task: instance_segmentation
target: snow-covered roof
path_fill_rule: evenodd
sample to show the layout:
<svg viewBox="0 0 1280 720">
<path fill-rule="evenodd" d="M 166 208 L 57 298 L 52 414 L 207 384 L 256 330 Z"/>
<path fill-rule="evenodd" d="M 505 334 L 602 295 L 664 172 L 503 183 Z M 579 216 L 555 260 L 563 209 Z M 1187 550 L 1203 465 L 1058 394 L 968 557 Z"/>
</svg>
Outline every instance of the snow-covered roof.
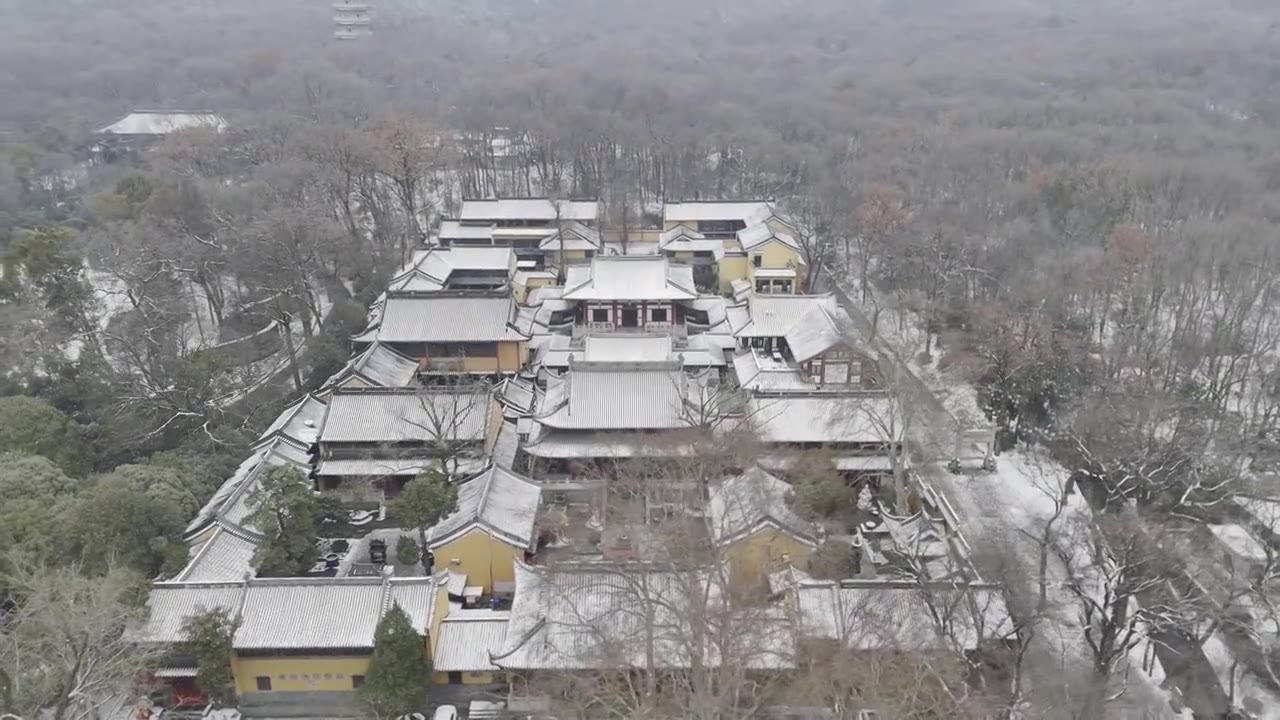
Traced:
<svg viewBox="0 0 1280 720">
<path fill-rule="evenodd" d="M 429 470 L 438 470 L 442 467 L 440 458 L 420 457 L 411 458 L 401 457 L 380 457 L 376 458 L 352 458 L 320 459 L 315 472 L 315 476 L 358 477 L 413 477 Z M 477 472 L 485 467 L 485 461 L 480 458 L 465 458 L 460 457 L 449 459 L 449 469 L 459 474 Z"/>
<path fill-rule="evenodd" d="M 599 203 L 595 200 L 559 200 L 554 203 L 548 198 L 501 198 L 499 199 L 464 199 L 458 217 L 462 221 L 507 220 L 522 220 L 553 221 L 557 219 L 557 204 L 559 209 L 559 220 L 595 221 L 599 214 Z"/>
<path fill-rule="evenodd" d="M 199 128 L 209 128 L 219 131 L 225 130 L 227 126 L 226 120 L 216 113 L 172 111 L 140 110 L 130 113 L 113 123 L 97 130 L 97 134 L 118 135 L 165 135 L 176 131 Z"/>
<path fill-rule="evenodd" d="M 515 317 L 514 301 L 510 296 L 480 295 L 472 293 L 437 292 L 418 295 L 391 295 L 386 298 L 376 336 L 379 341 L 390 343 L 445 343 L 490 342 L 528 339 L 511 324 Z"/>
<path fill-rule="evenodd" d="M 744 250 L 752 250 L 772 241 L 776 241 L 795 250 L 800 250 L 800 245 L 793 235 L 784 231 L 777 231 L 766 222 L 759 222 L 737 231 L 737 238 Z"/>
<path fill-rule="evenodd" d="M 773 392 L 803 392 L 815 390 L 816 386 L 804 378 L 797 367 L 785 361 L 775 359 L 760 351 L 749 348 L 734 356 L 733 362 L 734 370 L 738 385 L 747 390 Z"/>
<path fill-rule="evenodd" d="M 793 491 L 790 485 L 754 466 L 742 474 L 724 480 L 712 486 L 707 505 L 707 521 L 712 540 L 722 544 L 732 543 L 765 526 L 774 527 L 808 544 L 817 546 L 817 529 L 788 506 Z"/>
<path fill-rule="evenodd" d="M 506 639 L 510 613 L 503 611 L 477 610 L 462 610 L 449 613 L 439 625 L 432 662 L 434 672 L 478 672 L 493 671 L 499 669 L 490 662 L 490 656 L 501 651 Z"/>
<path fill-rule="evenodd" d="M 300 444 L 306 446 L 314 443 L 317 437 L 319 424 L 326 412 L 326 401 L 315 395 L 307 394 L 285 409 L 260 437 L 260 441 L 279 434 L 294 440 Z"/>
<path fill-rule="evenodd" d="M 140 643 L 172 644 L 186 641 L 182 626 L 187 618 L 209 610 L 225 610 L 234 618 L 242 603 L 245 587 L 243 579 L 233 582 L 201 583 L 154 583 L 145 602 L 148 610 L 146 620 L 128 629 L 126 635 L 130 641 Z"/>
<path fill-rule="evenodd" d="M 678 300 L 692 300 L 698 296 L 693 279 L 693 270 L 691 266 L 673 263 L 663 256 L 596 256 L 589 264 L 571 265 L 566 269 L 566 280 L 562 299 L 574 301 L 591 300 L 647 301 Z"/>
<path fill-rule="evenodd" d="M 790 626 L 784 614 L 763 609 L 749 621 L 751 632 L 724 637 L 716 633 L 698 633 L 689 625 L 701 603 L 717 604 L 720 590 L 707 586 L 713 576 L 698 571 L 675 572 L 635 567 L 625 568 L 584 566 L 559 569 L 536 568 L 516 563 L 516 590 L 503 649 L 490 659 L 496 666 L 516 670 L 556 670 L 647 667 L 651 649 L 654 665 L 664 668 L 689 667 L 694 642 L 704 643 L 698 654 L 709 666 L 719 665 L 722 657 L 739 666 L 763 669 L 790 667 L 795 660 Z"/>
<path fill-rule="evenodd" d="M 718 260 L 724 258 L 724 241 L 719 239 L 707 239 L 703 234 L 684 225 L 678 225 L 673 228 L 660 234 L 657 248 L 664 252 L 704 252 L 711 253 L 714 258 Z"/>
<path fill-rule="evenodd" d="M 630 430 L 679 428 L 688 426 L 684 405 L 684 392 L 687 379 L 676 365 L 655 368 L 649 365 L 634 367 L 594 364 L 573 365 L 564 377 L 549 385 L 543 405 L 535 416 L 540 423 L 551 428 L 578 430 Z"/>
<path fill-rule="evenodd" d="M 513 472 L 494 466 L 458 487 L 457 508 L 432 528 L 428 536 L 429 547 L 437 548 L 454 540 L 472 528 L 478 526 L 507 543 L 531 551 L 536 547 L 535 523 L 540 503 L 541 491 L 539 486 Z"/>
<path fill-rule="evenodd" d="M 433 608 L 431 592 L 435 582 L 431 577 L 415 578 L 309 578 L 261 579 L 248 582 L 241 611 L 241 622 L 234 635 L 233 645 L 236 650 L 370 649 L 373 645 L 376 627 L 383 614 L 394 604 L 400 606 L 418 632 L 425 634 L 429 627 Z"/>
<path fill-rule="evenodd" d="M 672 351 L 672 338 L 668 335 L 597 335 L 587 337 L 585 343 L 584 360 L 588 362 L 668 362 Z"/>
<path fill-rule="evenodd" d="M 981 641 L 1005 637 L 1013 628 L 999 588 L 988 586 L 957 587 L 948 584 L 928 588 L 912 584 L 870 581 L 860 582 L 809 581 L 800 583 L 794 591 L 797 615 L 801 632 L 811 637 L 837 640 L 854 649 L 900 649 L 904 650 L 943 649 L 955 651 L 976 649 Z"/>
<path fill-rule="evenodd" d="M 413 384 L 419 368 L 419 362 L 376 340 L 366 349 L 348 362 L 347 366 L 330 378 L 326 383 L 326 388 L 341 383 L 353 377 L 358 378 L 375 387 L 407 387 Z"/>
<path fill-rule="evenodd" d="M 392 278 L 387 288 L 390 293 L 409 291 L 437 291 L 449 286 L 450 281 L 470 273 L 503 274 L 510 274 L 517 264 L 514 252 L 510 247 L 489 247 L 455 246 L 451 247 L 433 247 L 422 253 L 417 254 L 412 264 Z"/>
<path fill-rule="evenodd" d="M 258 546 L 258 539 L 228 524 L 219 526 L 207 540 L 195 552 L 188 564 L 174 580 L 182 582 L 205 582 L 242 580 L 253 573 L 253 558 Z"/>
<path fill-rule="evenodd" d="M 839 305 L 833 295 L 752 295 L 748 300 L 746 313 L 730 312 L 729 317 L 736 338 L 784 338 L 796 362 L 804 362 L 858 335 L 848 311 Z"/>
<path fill-rule="evenodd" d="M 575 221 L 565 223 L 563 228 L 553 232 L 540 242 L 539 249 L 546 251 L 557 251 L 561 249 L 568 251 L 598 251 L 602 245 L 600 233 L 592 228 Z"/>
<path fill-rule="evenodd" d="M 337 390 L 331 395 L 329 411 L 324 421 L 320 441 L 325 443 L 340 442 L 378 443 L 383 442 L 422 442 L 434 440 L 437 433 L 448 436 L 449 441 L 481 441 L 485 436 L 491 402 L 487 393 L 465 388 L 424 388 L 417 390 Z"/>
<path fill-rule="evenodd" d="M 754 221 L 761 221 L 773 214 L 770 204 L 765 201 L 753 200 L 749 201 L 668 201 L 663 206 L 663 223 L 673 223 L 707 221 L 742 221 L 749 224 Z"/>
<path fill-rule="evenodd" d="M 768 443 L 885 443 L 890 442 L 889 433 L 895 435 L 893 441 L 901 440 L 901 422 L 893 405 L 886 397 L 875 395 L 841 395 L 837 396 L 806 396 L 754 397 L 749 402 L 751 419 L 762 441 Z"/>
</svg>

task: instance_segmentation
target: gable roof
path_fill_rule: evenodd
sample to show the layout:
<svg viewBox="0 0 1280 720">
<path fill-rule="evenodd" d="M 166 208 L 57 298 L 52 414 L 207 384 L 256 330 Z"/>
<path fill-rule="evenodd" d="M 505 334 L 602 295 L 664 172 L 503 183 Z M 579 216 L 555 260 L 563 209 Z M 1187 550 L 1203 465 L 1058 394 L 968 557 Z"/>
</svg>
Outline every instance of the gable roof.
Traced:
<svg viewBox="0 0 1280 720">
<path fill-rule="evenodd" d="M 513 324 L 515 317 L 515 303 L 510 296 L 443 291 L 423 294 L 389 294 L 384 303 L 376 336 L 379 341 L 390 343 L 422 343 L 489 342 L 527 339 L 527 335 L 519 333 Z"/>
<path fill-rule="evenodd" d="M 228 611 L 233 617 L 238 611 L 243 599 L 245 585 L 243 581 L 211 583 L 154 583 L 146 600 L 148 612 L 145 620 L 129 628 L 126 633 L 131 642 L 165 644 L 184 642 L 183 625 L 187 617 L 209 610 L 219 609 Z"/>
<path fill-rule="evenodd" d="M 329 412 L 325 418 L 320 436 L 320 442 L 360 442 L 367 443 L 390 442 L 476 441 L 485 439 L 492 398 L 486 393 L 466 388 L 428 388 L 412 390 L 336 390 L 330 397 Z M 437 432 L 452 437 L 436 438 Z"/>
<path fill-rule="evenodd" d="M 97 130 L 97 134 L 118 135 L 165 135 L 176 131 L 199 128 L 209 128 L 219 131 L 226 129 L 227 121 L 216 113 L 176 111 L 138 110 L 129 113 L 113 123 Z"/>
<path fill-rule="evenodd" d="M 758 295 L 752 294 L 747 301 L 748 319 L 738 314 L 731 314 L 730 321 L 739 323 L 734 329 L 735 338 L 784 338 L 796 362 L 804 362 L 844 342 L 856 334 L 856 328 L 847 311 L 839 305 L 833 295 Z"/>
<path fill-rule="evenodd" d="M 441 520 L 429 533 L 428 543 L 431 548 L 437 548 L 452 541 L 477 525 L 510 545 L 532 551 L 536 545 L 535 523 L 540 502 L 541 487 L 507 470 L 492 465 L 480 475 L 462 484 L 458 489 L 457 509 Z"/>
<path fill-rule="evenodd" d="M 258 546 L 258 539 L 230 524 L 220 523 L 210 538 L 198 548 L 188 564 L 174 580 L 182 582 L 203 582 L 243 580 L 254 572 L 253 558 Z"/>
<path fill-rule="evenodd" d="M 574 301 L 589 300 L 651 301 L 666 300 L 692 300 L 698 296 L 693 279 L 692 266 L 672 263 L 662 255 L 649 256 L 596 256 L 589 264 L 571 265 L 566 269 L 565 289 L 561 298 Z"/>
<path fill-rule="evenodd" d="M 546 250 L 561 250 L 561 237 L 563 237 L 563 249 L 567 251 L 598 250 L 602 247 L 601 237 L 599 231 L 575 221 L 571 221 L 564 224 L 563 228 L 555 231 L 540 242 L 539 249 Z"/>
<path fill-rule="evenodd" d="M 719 239 L 707 239 L 705 235 L 685 225 L 677 225 L 670 230 L 662 232 L 659 236 L 658 249 L 665 252 L 710 252 L 717 260 L 724 257 L 724 241 Z"/>
<path fill-rule="evenodd" d="M 772 526 L 809 545 L 817 546 L 817 529 L 788 506 L 793 490 L 789 484 L 756 467 L 752 467 L 742 474 L 723 480 L 712 487 L 707 505 L 707 519 L 712 539 L 721 544 L 728 544 L 746 537 L 763 526 Z"/>
<path fill-rule="evenodd" d="M 737 238 L 744 250 L 754 249 L 772 241 L 776 241 L 795 250 L 800 251 L 800 245 L 793 235 L 784 231 L 776 231 L 767 222 L 759 222 L 737 231 Z"/>
</svg>

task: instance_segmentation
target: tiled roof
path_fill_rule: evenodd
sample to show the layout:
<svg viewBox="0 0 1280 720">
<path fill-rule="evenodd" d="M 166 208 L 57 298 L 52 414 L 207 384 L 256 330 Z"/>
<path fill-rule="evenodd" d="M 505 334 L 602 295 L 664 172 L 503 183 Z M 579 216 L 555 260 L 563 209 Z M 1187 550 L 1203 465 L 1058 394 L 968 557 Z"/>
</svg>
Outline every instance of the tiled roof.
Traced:
<svg viewBox="0 0 1280 720">
<path fill-rule="evenodd" d="M 349 362 L 346 367 L 327 381 L 325 386 L 330 386 L 354 376 L 358 377 L 376 387 L 406 387 L 412 385 L 419 367 L 418 361 L 405 355 L 386 345 L 375 341 L 365 350 Z"/>
<path fill-rule="evenodd" d="M 566 300 L 608 300 L 631 301 L 689 300 L 698 296 L 693 279 L 693 270 L 691 266 L 673 263 L 663 256 L 596 256 L 589 264 L 571 265 L 566 269 L 565 289 L 561 297 Z"/>
<path fill-rule="evenodd" d="M 514 301 L 509 296 L 479 295 L 472 293 L 456 293 L 451 291 L 416 295 L 389 295 L 384 302 L 377 337 L 381 342 L 400 343 L 486 342 L 525 339 L 510 325 L 515 318 Z"/>
<path fill-rule="evenodd" d="M 557 217 L 557 207 L 549 198 L 501 198 L 497 199 L 464 199 L 457 219 L 465 221 L 500 220 L 535 220 L 554 221 Z M 559 220 L 595 221 L 599 213 L 599 203 L 594 200 L 559 200 Z"/>
<path fill-rule="evenodd" d="M 789 505 L 792 489 L 789 484 L 753 466 L 742 474 L 725 480 L 712 487 L 707 505 L 707 520 L 711 537 L 719 543 L 731 543 L 744 537 L 763 525 L 771 525 L 812 545 L 817 545 L 817 536 L 815 527 L 791 509 Z"/>
<path fill-rule="evenodd" d="M 552 428 L 590 430 L 612 430 L 671 429 L 689 426 L 687 415 L 683 410 L 685 383 L 690 381 L 675 367 L 652 369 L 644 365 L 641 369 L 604 367 L 585 364 L 575 366 L 555 385 L 549 385 L 544 406 L 535 415 L 542 424 Z"/>
<path fill-rule="evenodd" d="M 663 217 L 665 223 L 683 222 L 740 220 L 744 222 L 761 221 L 773 213 L 769 203 L 765 201 L 672 201 L 664 204 Z"/>
<path fill-rule="evenodd" d="M 563 236 L 563 249 L 567 251 L 581 251 L 598 250 L 602 247 L 600 233 L 596 230 L 576 222 L 564 223 L 563 229 L 557 230 L 540 242 L 539 249 L 549 251 L 557 251 L 562 249 L 561 239 Z"/>
<path fill-rule="evenodd" d="M 769 443 L 865 443 L 890 442 L 890 432 L 895 441 L 901 439 L 902 423 L 892 402 L 882 395 L 853 395 L 849 396 L 805 396 L 757 397 L 750 400 L 751 420 L 759 432 L 762 441 Z"/>
<path fill-rule="evenodd" d="M 499 669 L 490 662 L 490 655 L 501 651 L 506 639 L 509 616 L 509 612 L 475 611 L 464 610 L 451 613 L 440 623 L 432 665 L 435 672 L 483 672 Z"/>
<path fill-rule="evenodd" d="M 113 123 L 98 130 L 98 134 L 121 135 L 164 135 L 180 130 L 199 128 L 210 128 L 221 131 L 227 127 L 227 122 L 220 115 L 213 113 L 154 111 L 143 110 L 132 112 Z"/>
<path fill-rule="evenodd" d="M 981 640 L 1003 637 L 1013 628 L 1000 590 L 987 586 L 964 587 L 942 586 L 927 588 L 910 584 L 869 581 L 863 583 L 810 581 L 800 583 L 795 591 L 797 615 L 801 632 L 808 636 L 838 640 L 855 649 L 889 648 L 911 650 L 938 648 L 956 651 L 975 649 Z"/>
<path fill-rule="evenodd" d="M 127 635 L 131 641 L 142 643 L 176 643 L 184 641 L 183 625 L 187 617 L 212 609 L 225 609 L 234 617 L 240 606 L 244 593 L 244 581 L 232 582 L 190 584 L 158 583 L 152 586 L 146 603 L 148 610 L 146 621 L 128 630 Z"/>
<path fill-rule="evenodd" d="M 442 466 L 439 458 L 369 457 L 371 458 L 351 458 L 323 459 L 319 461 L 315 474 L 321 476 L 372 477 L 401 476 L 416 476 L 428 470 L 439 470 Z M 467 466 L 467 458 L 456 458 L 448 464 L 453 469 L 455 460 L 460 468 Z M 471 463 L 472 469 L 477 470 L 483 467 L 483 461 L 477 459 Z"/>
<path fill-rule="evenodd" d="M 444 518 L 429 532 L 428 543 L 434 549 L 455 539 L 474 526 L 479 525 L 493 535 L 516 547 L 532 550 L 536 543 L 535 523 L 539 507 L 541 491 L 539 486 L 507 470 L 492 465 L 479 476 L 462 484 L 458 489 L 457 509 Z"/>
<path fill-rule="evenodd" d="M 290 579 L 250 583 L 245 595 L 240 624 L 235 634 L 233 644 L 236 650 L 355 648 L 371 648 L 376 627 L 383 611 L 384 587 L 382 578 L 358 579 Z"/>
<path fill-rule="evenodd" d="M 265 439 L 276 434 L 281 434 L 294 440 L 305 446 L 315 442 L 318 428 L 326 410 L 326 402 L 315 395 L 307 394 L 284 410 L 259 438 Z"/>
<path fill-rule="evenodd" d="M 719 603 L 720 591 L 709 583 L 715 575 L 692 571 L 675 572 L 635 567 L 623 569 L 611 566 L 552 569 L 533 568 L 516 563 L 516 589 L 504 646 L 491 660 L 498 667 L 517 670 L 537 670 L 647 667 L 651 649 L 655 667 L 669 668 L 689 667 L 694 642 L 703 644 L 699 654 L 708 665 L 717 665 L 722 655 L 736 665 L 762 669 L 788 667 L 793 661 L 790 627 L 783 613 L 762 609 L 742 625 L 752 630 L 725 638 L 715 633 L 698 634 L 690 625 L 691 618 Z"/>
<path fill-rule="evenodd" d="M 367 443 L 390 442 L 427 442 L 439 439 L 437 434 L 447 441 L 484 440 L 491 402 L 489 395 L 479 390 L 472 391 L 465 388 L 453 390 L 424 388 L 413 391 L 360 390 L 337 390 L 330 396 L 330 409 L 325 419 L 320 438 L 321 442 L 356 442 Z"/>
<path fill-rule="evenodd" d="M 196 550 L 188 565 L 174 580 L 182 582 L 205 582 L 242 580 L 253 573 L 253 557 L 258 545 L 255 539 L 231 527 L 219 526 L 207 541 Z"/>
<path fill-rule="evenodd" d="M 794 249 L 799 250 L 800 246 L 797 240 L 791 234 L 784 231 L 775 231 L 767 222 L 757 222 L 737 232 L 737 239 L 745 250 L 751 250 L 770 241 L 775 240 Z"/>
<path fill-rule="evenodd" d="M 803 362 L 823 352 L 841 341 L 853 338 L 856 332 L 850 317 L 831 295 L 753 295 L 749 298 L 746 315 L 734 310 L 729 314 L 735 337 L 742 338 L 764 337 L 785 338 L 797 362 Z"/>
</svg>

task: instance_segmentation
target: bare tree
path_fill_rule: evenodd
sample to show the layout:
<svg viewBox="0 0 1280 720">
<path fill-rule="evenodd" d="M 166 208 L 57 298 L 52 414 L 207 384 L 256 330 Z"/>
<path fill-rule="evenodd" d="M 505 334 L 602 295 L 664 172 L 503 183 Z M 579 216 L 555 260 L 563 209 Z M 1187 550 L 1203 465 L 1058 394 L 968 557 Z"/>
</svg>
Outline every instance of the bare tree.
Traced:
<svg viewBox="0 0 1280 720">
<path fill-rule="evenodd" d="M 99 709 L 113 699 L 127 695 L 136 674 L 152 665 L 158 659 L 154 652 L 136 646 L 124 639 L 127 625 L 142 620 L 145 610 L 135 606 L 138 579 L 121 570 L 112 570 L 102 577 L 92 578 L 80 574 L 77 567 L 49 569 L 20 569 L 6 580 L 17 602 L 0 631 L 0 701 L 3 711 L 25 717 L 47 717 L 53 720 L 85 720 L 96 717 Z"/>
</svg>

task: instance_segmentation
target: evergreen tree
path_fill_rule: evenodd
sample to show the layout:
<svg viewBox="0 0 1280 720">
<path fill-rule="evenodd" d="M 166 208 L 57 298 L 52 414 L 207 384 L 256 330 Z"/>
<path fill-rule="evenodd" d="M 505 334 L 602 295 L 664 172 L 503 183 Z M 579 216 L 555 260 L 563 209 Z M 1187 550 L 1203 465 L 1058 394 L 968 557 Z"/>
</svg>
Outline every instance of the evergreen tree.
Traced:
<svg viewBox="0 0 1280 720">
<path fill-rule="evenodd" d="M 360 699 L 376 718 L 398 717 L 424 708 L 432 670 L 426 651 L 425 639 L 413 627 L 406 613 L 396 604 L 380 620 L 375 635 L 375 650 L 368 669 L 365 683 L 359 692 Z"/>
<path fill-rule="evenodd" d="M 457 488 L 438 472 L 429 471 L 421 474 L 408 484 L 400 495 L 391 501 L 389 508 L 392 516 L 404 527 L 416 527 L 419 532 L 419 544 L 424 551 L 427 547 L 426 529 L 436 524 L 444 517 L 455 510 L 457 502 Z"/>
<path fill-rule="evenodd" d="M 235 625 L 226 609 L 211 609 L 186 618 L 183 627 L 187 651 L 195 658 L 197 670 L 196 682 L 214 704 L 225 705 L 234 701 L 233 677 L 230 662 Z"/>
<path fill-rule="evenodd" d="M 263 577 L 284 577 L 304 574 L 317 560 L 316 541 L 325 509 L 303 474 L 295 468 L 283 466 L 270 469 L 264 476 L 260 488 L 250 499 L 251 515 L 249 521 L 266 535 L 254 556 L 259 575 Z"/>
</svg>

